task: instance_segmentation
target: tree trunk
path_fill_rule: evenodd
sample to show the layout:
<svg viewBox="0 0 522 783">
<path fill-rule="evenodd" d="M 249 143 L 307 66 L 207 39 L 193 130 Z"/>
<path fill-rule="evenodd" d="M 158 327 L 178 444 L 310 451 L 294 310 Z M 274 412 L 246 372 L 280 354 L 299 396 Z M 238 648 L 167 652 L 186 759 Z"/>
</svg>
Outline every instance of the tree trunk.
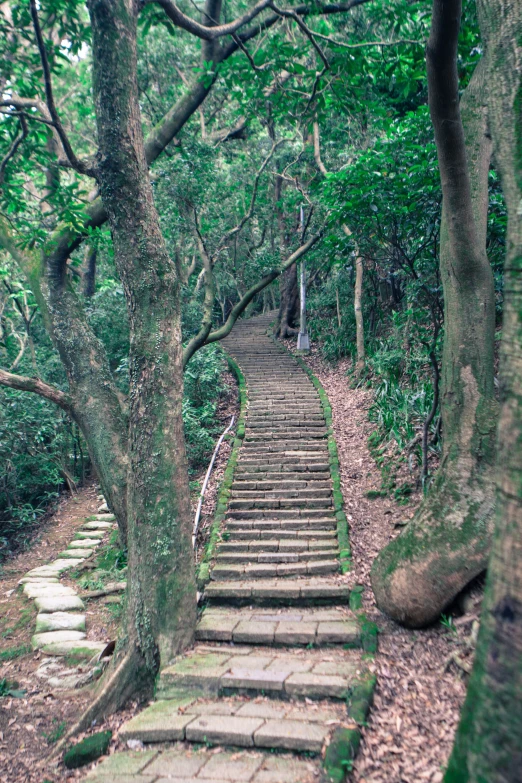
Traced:
<svg viewBox="0 0 522 783">
<path fill-rule="evenodd" d="M 365 370 L 365 352 L 364 329 L 364 325 L 362 307 L 363 262 L 361 257 L 357 252 L 356 263 L 356 271 L 354 293 L 354 305 L 356 328 L 356 346 L 357 350 L 356 373 L 358 376 Z"/>
<path fill-rule="evenodd" d="M 377 557 L 372 568 L 372 583 L 378 606 L 395 620 L 411 627 L 420 627 L 433 622 L 460 591 L 486 567 L 490 546 L 494 508 L 493 474 L 497 405 L 494 394 L 494 344 L 495 310 L 493 277 L 485 249 L 488 197 L 488 172 L 491 150 L 487 112 L 484 97 L 485 76 L 483 64 L 479 64 L 463 96 L 461 117 L 458 99 L 458 78 L 455 56 L 460 20 L 460 0 L 435 0 L 432 29 L 427 49 L 429 100 L 437 147 L 443 196 L 440 260 L 445 306 L 445 326 L 442 371 L 441 411 L 444 436 L 442 461 L 432 487 L 411 523 Z"/>
<path fill-rule="evenodd" d="M 125 648 L 128 652 L 120 666 L 120 673 L 112 687 L 111 709 L 132 695 L 151 693 L 160 662 L 166 662 L 193 642 L 196 615 L 196 599 L 188 477 L 182 421 L 182 348 L 180 322 L 179 282 L 174 264 L 167 252 L 154 205 L 144 146 L 138 98 L 136 36 L 136 23 L 139 6 L 131 0 L 89 0 L 93 36 L 93 80 L 99 147 L 97 170 L 102 199 L 109 219 L 117 268 L 122 281 L 128 308 L 131 334 L 130 355 L 130 393 L 128 521 L 129 578 Z"/>
<path fill-rule="evenodd" d="M 0 220 L 0 245 L 12 256 L 24 273 L 37 302 L 47 330 L 63 364 L 68 381 L 71 404 L 68 411 L 84 434 L 92 461 L 106 499 L 118 522 L 123 542 L 126 540 L 127 514 L 126 502 L 127 488 L 127 442 L 128 422 L 126 404 L 113 379 L 105 349 L 88 325 L 83 307 L 68 281 L 65 262 L 59 263 L 49 255 L 19 249 L 13 241 L 5 223 Z"/>
<path fill-rule="evenodd" d="M 504 317 L 500 369 L 502 402 L 498 435 L 496 526 L 475 661 L 453 751 L 445 778 L 445 783 L 520 783 L 522 779 L 522 397 L 522 219 L 520 209 L 522 201 L 522 59 L 520 45 L 522 38 L 522 5 L 514 0 L 478 0 L 479 21 L 485 46 L 485 58 L 487 69 L 487 97 L 497 165 L 499 169 L 508 213 L 507 244 L 504 284 Z"/>
<path fill-rule="evenodd" d="M 299 309 L 299 294 L 297 268 L 297 264 L 292 264 L 280 278 L 280 302 L 278 315 L 273 334 L 282 339 L 296 335 Z M 280 252 L 281 259 L 285 258 L 287 245 L 284 215 L 283 211 L 278 204 L 281 198 L 282 190 L 282 180 L 281 176 L 276 176 L 274 197 L 278 228 Z"/>
</svg>

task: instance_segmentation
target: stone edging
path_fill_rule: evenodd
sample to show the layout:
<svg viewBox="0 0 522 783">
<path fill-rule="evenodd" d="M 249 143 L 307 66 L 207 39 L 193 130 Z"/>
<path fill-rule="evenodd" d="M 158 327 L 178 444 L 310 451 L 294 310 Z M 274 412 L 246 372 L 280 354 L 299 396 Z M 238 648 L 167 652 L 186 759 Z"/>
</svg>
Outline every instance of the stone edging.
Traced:
<svg viewBox="0 0 522 783">
<path fill-rule="evenodd" d="M 217 544 L 219 543 L 221 527 L 226 517 L 226 511 L 233 481 L 235 468 L 238 461 L 240 448 L 245 434 L 246 411 L 247 405 L 247 387 L 245 378 L 239 366 L 232 357 L 226 356 L 229 368 L 236 378 L 238 384 L 240 403 L 240 409 L 237 422 L 236 431 L 230 454 L 219 491 L 213 518 L 210 528 L 209 538 L 204 550 L 203 556 L 198 567 L 197 576 L 198 590 L 202 591 L 210 579 L 210 565 L 215 553 Z"/>
<path fill-rule="evenodd" d="M 78 566 L 94 553 L 102 543 L 106 533 L 114 528 L 114 514 L 99 513 L 89 516 L 75 534 L 68 546 L 54 561 L 30 570 L 19 582 L 28 598 L 35 600 L 38 612 L 35 633 L 32 638 L 32 647 L 50 656 L 65 656 L 90 659 L 94 655 L 101 652 L 106 646 L 106 642 L 95 642 L 86 640 L 86 613 L 84 604 L 74 588 L 63 585 L 60 581 L 60 576 L 67 571 Z M 57 681 L 54 686 L 60 687 Z"/>
</svg>

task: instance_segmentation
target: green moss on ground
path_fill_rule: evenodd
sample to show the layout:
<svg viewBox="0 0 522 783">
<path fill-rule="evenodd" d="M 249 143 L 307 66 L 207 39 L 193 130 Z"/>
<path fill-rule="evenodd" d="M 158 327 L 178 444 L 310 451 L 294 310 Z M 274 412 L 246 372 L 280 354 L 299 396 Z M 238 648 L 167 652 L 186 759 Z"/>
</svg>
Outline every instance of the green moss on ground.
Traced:
<svg viewBox="0 0 522 783">
<path fill-rule="evenodd" d="M 72 769 L 78 768 L 98 759 L 101 756 L 105 754 L 109 746 L 112 735 L 112 731 L 108 730 L 94 734 L 86 738 L 67 750 L 64 755 L 64 763 L 67 768 Z"/>
<path fill-rule="evenodd" d="M 210 529 L 209 537 L 204 550 L 198 569 L 197 580 L 198 588 L 201 592 L 210 579 L 210 564 L 215 555 L 216 548 L 221 539 L 221 529 L 225 518 L 236 466 L 239 458 L 239 453 L 245 433 L 246 410 L 247 404 L 247 386 L 245 378 L 239 366 L 229 355 L 227 359 L 229 368 L 236 378 L 238 384 L 240 407 L 236 429 L 236 435 L 233 442 L 231 452 L 219 491 L 213 520 Z"/>
</svg>

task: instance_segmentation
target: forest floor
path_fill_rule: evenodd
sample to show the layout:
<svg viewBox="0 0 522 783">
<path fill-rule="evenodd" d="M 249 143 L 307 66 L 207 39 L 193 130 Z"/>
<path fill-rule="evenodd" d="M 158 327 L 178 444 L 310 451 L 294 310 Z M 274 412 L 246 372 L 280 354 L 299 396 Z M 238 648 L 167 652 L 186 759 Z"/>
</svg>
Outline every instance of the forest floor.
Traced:
<svg viewBox="0 0 522 783">
<path fill-rule="evenodd" d="M 0 570 L 0 783 L 35 783 L 76 780 L 85 774 L 82 770 L 70 771 L 48 759 L 55 744 L 75 722 L 92 698 L 92 688 L 88 687 L 77 690 L 57 690 L 50 688 L 36 674 L 46 655 L 31 650 L 31 638 L 35 631 L 36 611 L 33 601 L 28 599 L 19 588 L 18 582 L 29 570 L 53 559 L 67 546 L 88 516 L 95 514 L 99 505 L 97 487 L 92 482 L 72 496 L 64 494 L 59 501 L 55 512 L 44 521 L 27 549 L 5 562 Z M 108 597 L 90 601 L 87 610 L 87 638 L 98 641 L 115 640 L 118 631 L 120 602 L 116 604 Z M 205 530 L 212 520 L 217 494 L 230 453 L 230 443 L 225 440 L 222 445 L 205 495 L 198 539 L 200 549 L 205 539 Z M 227 426 L 232 415 L 237 416 L 239 410 L 235 378 L 228 371 L 223 379 L 229 390 L 219 400 L 218 417 L 223 430 Z M 134 714 L 137 705 L 129 705 L 128 709 L 115 715 L 103 725 L 112 730 L 115 738 L 110 751 L 123 748 L 116 737 L 117 729 Z M 22 698 L 3 696 L 2 681 L 26 692 Z M 60 582 L 74 586 L 74 581 L 65 574 Z M 193 481 L 201 485 L 207 466 Z M 198 491 L 192 491 L 194 512 L 198 501 Z"/>
<path fill-rule="evenodd" d="M 453 662 L 456 655 L 467 660 L 466 638 L 477 606 L 450 626 L 441 624 L 419 632 L 406 631 L 384 617 L 375 606 L 369 580 L 370 566 L 376 554 L 400 529 L 400 524 L 412 516 L 421 494 L 413 494 L 406 506 L 388 497 L 367 498 L 367 492 L 380 489 L 381 475 L 366 445 L 371 426 L 367 417 L 372 393 L 365 389 L 350 389 L 347 361 L 332 369 L 313 354 L 307 360 L 327 392 L 333 411 L 334 430 L 341 464 L 342 485 L 350 528 L 353 568 L 348 577 L 351 584 L 364 584 L 364 606 L 368 617 L 376 622 L 380 630 L 379 649 L 374 665 L 378 678 L 375 698 L 351 779 L 356 783 L 439 783 L 450 751 L 465 690 L 462 670 Z M 36 615 L 35 607 L 17 589 L 18 580 L 30 569 L 51 559 L 67 545 L 84 518 L 97 510 L 96 489 L 93 484 L 79 491 L 74 497 L 62 497 L 55 514 L 45 522 L 29 549 L 5 563 L 0 575 L 0 680 L 15 681 L 26 693 L 23 698 L 0 697 L 0 783 L 36 783 L 73 780 L 83 775 L 46 761 L 54 743 L 76 719 L 93 694 L 89 687 L 78 691 L 57 691 L 44 687 L 35 674 L 43 656 L 29 651 Z M 95 600 L 89 604 L 88 621 L 89 637 L 107 641 L 116 635 L 117 621 L 111 605 Z M 211 520 L 218 487 L 228 458 L 229 444 L 224 442 L 204 503 L 199 542 L 203 541 L 205 528 Z M 237 409 L 231 376 L 227 378 L 232 391 L 221 400 L 219 416 L 223 429 Z M 115 734 L 111 750 L 124 749 L 116 735 L 118 727 L 134 713 L 135 704 L 106 722 Z"/>
<path fill-rule="evenodd" d="M 467 640 L 480 597 L 480 589 L 473 590 L 468 605 L 473 609 L 448 625 L 439 624 L 423 631 L 405 630 L 384 616 L 376 607 L 370 584 L 370 569 L 375 556 L 400 530 L 405 521 L 410 519 L 421 499 L 419 490 L 412 494 L 406 506 L 389 497 L 367 498 L 381 489 L 381 473 L 370 453 L 367 442 L 373 428 L 368 419 L 368 409 L 372 402 L 371 391 L 363 388 L 350 389 L 349 361 L 342 362 L 334 368 L 325 364 L 313 353 L 305 360 L 326 389 L 332 409 L 334 432 L 339 454 L 343 495 L 350 527 L 353 567 L 349 575 L 350 583 L 364 585 L 363 601 L 366 613 L 379 627 L 379 649 L 375 663 L 377 685 L 373 704 L 351 779 L 355 783 L 440 783 L 450 753 L 462 703 L 465 695 L 465 676 L 454 660 L 455 655 L 469 664 L 470 649 Z"/>
</svg>

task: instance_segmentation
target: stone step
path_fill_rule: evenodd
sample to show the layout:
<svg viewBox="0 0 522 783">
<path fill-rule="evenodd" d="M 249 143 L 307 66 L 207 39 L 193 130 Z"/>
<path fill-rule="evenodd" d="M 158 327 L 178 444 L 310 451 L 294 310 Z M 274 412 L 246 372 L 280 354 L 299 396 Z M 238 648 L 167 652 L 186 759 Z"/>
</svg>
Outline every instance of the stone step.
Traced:
<svg viewBox="0 0 522 783">
<path fill-rule="evenodd" d="M 244 580 L 240 582 L 213 580 L 207 585 L 203 596 L 205 601 L 213 603 L 224 603 L 232 605 L 254 605 L 267 606 L 286 605 L 290 606 L 343 604 L 348 605 L 350 590 L 346 584 L 331 578 L 294 580 L 290 579 L 272 579 Z"/>
<path fill-rule="evenodd" d="M 217 563 L 211 571 L 211 580 L 246 580 L 260 578 L 292 578 L 298 576 L 315 576 L 323 574 L 331 574 L 339 571 L 339 561 L 335 558 L 316 561 L 308 560 L 300 562 L 282 563 L 278 564 L 262 563 L 237 564 L 231 563 L 227 564 Z"/>
<path fill-rule="evenodd" d="M 230 513 L 237 511 L 261 511 L 283 509 L 290 509 L 294 510 L 301 509 L 308 511 L 311 509 L 317 509 L 328 510 L 332 505 L 332 501 L 331 497 L 320 497 L 316 498 L 310 497 L 307 498 L 299 497 L 293 498 L 272 498 L 270 499 L 264 498 L 244 500 L 230 500 L 229 505 Z"/>
<path fill-rule="evenodd" d="M 278 529 L 275 531 L 272 529 L 265 530 L 256 528 L 250 529 L 242 529 L 242 528 L 226 531 L 226 540 L 232 542 L 236 541 L 255 540 L 269 540 L 277 536 L 278 539 L 293 540 L 300 540 L 304 539 L 317 540 L 327 540 L 336 541 L 337 532 L 334 525 L 328 529 L 314 528 L 302 530 L 303 529 Z"/>
<path fill-rule="evenodd" d="M 288 490 L 318 490 L 327 489 L 331 491 L 331 483 L 328 477 L 305 477 L 299 474 L 290 479 L 284 479 L 278 474 L 272 474 L 276 478 L 261 477 L 252 473 L 252 477 L 238 476 L 232 485 L 232 491 L 252 491 L 256 490 L 261 491 Z"/>
<path fill-rule="evenodd" d="M 247 428 L 244 440 L 245 444 L 252 443 L 264 443 L 268 446 L 275 442 L 280 442 L 284 439 L 292 443 L 303 441 L 307 442 L 324 439 L 327 434 L 326 428 L 323 426 L 314 430 L 297 427 L 294 429 L 280 429 L 274 428 L 266 429 L 251 429 Z"/>
<path fill-rule="evenodd" d="M 336 521 L 334 515 L 319 515 L 313 516 L 311 512 L 303 513 L 303 516 L 299 516 L 297 512 L 280 512 L 279 518 L 275 518 L 271 515 L 264 517 L 250 515 L 238 518 L 230 517 L 226 525 L 227 529 L 231 531 L 239 529 L 244 530 L 250 529 L 279 530 L 319 530 L 336 528 Z"/>
<path fill-rule="evenodd" d="M 304 646 L 347 645 L 354 647 L 361 647 L 361 637 L 359 624 L 351 612 L 338 608 L 326 609 L 314 608 L 289 611 L 284 609 L 263 610 L 222 608 L 210 606 L 205 609 L 196 628 L 196 637 L 197 641 L 232 642 L 236 644 L 247 644 L 291 646 Z M 268 651 L 263 651 L 264 656 Z"/>
<path fill-rule="evenodd" d="M 325 550 L 305 550 L 301 552 L 279 551 L 264 550 L 257 552 L 239 552 L 235 551 L 223 552 L 218 553 L 216 561 L 218 565 L 223 564 L 247 564 L 266 563 L 270 564 L 285 563 L 301 563 L 301 562 L 330 560 L 339 556 L 339 551 L 337 547 L 332 547 Z"/>
<path fill-rule="evenodd" d="M 221 553 L 270 552 L 291 552 L 322 551 L 336 549 L 337 545 L 335 538 L 324 538 L 281 540 L 274 538 L 268 538 L 264 539 L 253 539 L 245 541 L 224 542 L 219 545 L 218 552 Z"/>
<path fill-rule="evenodd" d="M 252 499 L 256 500 L 267 499 L 277 499 L 281 500 L 290 499 L 298 499 L 303 500 L 307 499 L 332 497 L 332 487 L 327 485 L 322 487 L 316 486 L 308 488 L 306 487 L 300 487 L 294 488 L 286 486 L 275 488 L 266 488 L 261 487 L 252 489 L 236 489 L 233 485 L 231 493 L 231 498 L 236 499 Z"/>
<path fill-rule="evenodd" d="M 320 759 L 298 758 L 291 754 L 273 754 L 261 748 L 227 751 L 220 749 L 219 753 L 204 746 L 187 750 L 183 747 L 170 745 L 164 749 L 160 747 L 137 752 L 130 751 L 117 753 L 107 757 L 85 778 L 86 783 L 151 783 L 155 781 L 161 783 L 222 783 L 317 783 L 321 772 Z M 317 709 L 317 720 L 309 718 L 311 723 L 322 723 L 330 713 Z M 238 708 L 244 706 L 243 700 Z"/>
<path fill-rule="evenodd" d="M 328 463 L 322 461 L 311 463 L 306 462 L 293 464 L 283 464 L 275 462 L 267 462 L 263 465 L 256 462 L 251 462 L 251 467 L 243 462 L 239 461 L 235 471 L 236 480 L 291 480 L 295 479 L 308 481 L 323 480 L 329 479 L 329 467 Z"/>
<path fill-rule="evenodd" d="M 191 688 L 210 695 L 242 693 L 250 695 L 261 693 L 277 698 L 316 699 L 346 699 L 362 669 L 359 651 L 337 650 L 334 661 L 323 661 L 324 653 L 319 649 L 307 649 L 304 655 L 282 652 L 272 648 L 231 647 L 227 646 L 210 648 L 203 646 L 198 646 L 162 670 L 158 685 L 158 695 L 160 699 L 169 698 L 169 694 L 177 694 L 181 688 Z M 334 621 L 325 621 L 325 639 L 337 627 Z M 274 624 L 268 621 L 264 623 L 267 639 L 271 636 Z M 246 627 L 242 636 L 248 637 L 252 635 Z M 327 629 L 333 624 L 334 628 Z"/>
<path fill-rule="evenodd" d="M 334 728 L 352 725 L 344 705 L 318 705 L 318 709 L 312 710 L 291 702 L 267 700 L 251 702 L 244 699 L 213 699 L 183 697 L 178 692 L 174 698 L 161 700 L 144 710 L 121 727 L 118 733 L 121 741 L 138 740 L 145 743 L 160 743 L 182 741 L 200 744 L 279 751 L 291 751 L 310 754 L 320 754 Z M 263 756 L 248 756 L 247 776 L 243 777 L 246 764 L 233 766 L 238 754 L 190 755 L 190 767 L 186 757 L 177 758 L 172 766 L 167 751 L 167 763 L 151 761 L 134 780 L 145 781 L 166 780 L 169 769 L 175 783 L 189 783 L 194 780 L 222 783 L 226 781 L 251 781 L 253 773 L 266 763 Z M 289 783 L 296 778 L 278 777 L 284 767 L 278 765 L 277 777 L 259 777 L 260 781 Z M 202 767 L 203 771 L 196 778 L 191 776 Z M 307 777 L 298 777 L 298 783 L 306 783 Z M 129 776 L 124 778 L 130 782 L 133 778 Z M 112 780 L 120 780 L 117 774 Z"/>
</svg>

